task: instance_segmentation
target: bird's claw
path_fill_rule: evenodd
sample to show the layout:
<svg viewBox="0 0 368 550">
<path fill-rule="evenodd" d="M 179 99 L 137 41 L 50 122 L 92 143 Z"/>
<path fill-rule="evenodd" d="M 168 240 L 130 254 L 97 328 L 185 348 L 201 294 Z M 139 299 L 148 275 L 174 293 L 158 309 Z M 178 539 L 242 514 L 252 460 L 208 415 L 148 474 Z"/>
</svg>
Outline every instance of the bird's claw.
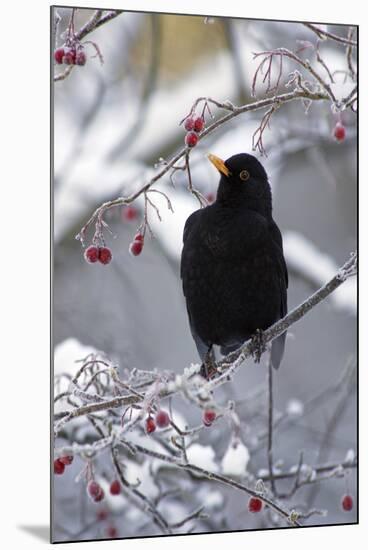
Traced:
<svg viewBox="0 0 368 550">
<path fill-rule="evenodd" d="M 212 350 L 209 350 L 206 355 L 200 369 L 200 375 L 208 380 L 214 378 L 217 373 L 217 369 L 214 357 Z"/>
<path fill-rule="evenodd" d="M 259 363 L 261 358 L 262 353 L 267 350 L 265 343 L 264 344 L 263 332 L 261 329 L 257 329 L 255 333 L 252 337 L 252 352 L 255 363 Z"/>
</svg>

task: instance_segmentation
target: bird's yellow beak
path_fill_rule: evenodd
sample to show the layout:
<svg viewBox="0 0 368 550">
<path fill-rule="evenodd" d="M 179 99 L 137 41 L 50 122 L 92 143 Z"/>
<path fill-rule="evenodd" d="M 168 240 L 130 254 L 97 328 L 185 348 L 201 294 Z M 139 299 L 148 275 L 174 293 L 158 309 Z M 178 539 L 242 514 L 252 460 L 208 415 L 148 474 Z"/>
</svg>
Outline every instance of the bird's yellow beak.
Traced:
<svg viewBox="0 0 368 550">
<path fill-rule="evenodd" d="M 226 176 L 230 176 L 231 172 L 229 170 L 225 165 L 224 161 L 218 157 L 212 154 L 208 154 L 208 158 L 210 161 L 216 168 L 220 173 Z"/>
</svg>

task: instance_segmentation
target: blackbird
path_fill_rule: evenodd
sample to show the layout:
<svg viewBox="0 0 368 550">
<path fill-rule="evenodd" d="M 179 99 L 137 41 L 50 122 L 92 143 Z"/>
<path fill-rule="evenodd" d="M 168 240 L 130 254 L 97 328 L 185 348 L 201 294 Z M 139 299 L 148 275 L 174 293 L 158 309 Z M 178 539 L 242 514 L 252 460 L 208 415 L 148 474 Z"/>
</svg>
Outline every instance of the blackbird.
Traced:
<svg viewBox="0 0 368 550">
<path fill-rule="evenodd" d="M 272 195 L 266 172 L 260 162 L 252 155 L 243 153 L 235 155 L 224 161 L 212 154 L 207 157 L 221 174 L 215 202 L 211 205 L 196 211 L 190 215 L 186 222 L 183 237 L 184 244 L 181 259 L 181 275 L 191 332 L 199 354 L 204 364 L 213 352 L 213 345 L 219 345 L 221 353 L 225 355 L 236 349 L 258 332 L 266 329 L 287 313 L 288 272 L 284 257 L 281 233 L 272 216 Z M 275 369 L 279 367 L 284 351 L 286 332 L 271 342 L 271 361 Z M 202 374 L 208 377 L 208 371 L 202 367 Z"/>
</svg>

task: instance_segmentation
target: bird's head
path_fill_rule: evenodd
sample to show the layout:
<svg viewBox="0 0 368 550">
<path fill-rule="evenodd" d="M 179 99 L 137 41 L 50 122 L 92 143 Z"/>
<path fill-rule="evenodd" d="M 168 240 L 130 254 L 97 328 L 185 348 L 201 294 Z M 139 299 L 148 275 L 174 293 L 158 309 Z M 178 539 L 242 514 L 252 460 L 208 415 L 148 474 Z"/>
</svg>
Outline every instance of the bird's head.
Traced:
<svg viewBox="0 0 368 550">
<path fill-rule="evenodd" d="M 214 155 L 210 154 L 208 157 L 211 162 L 221 174 L 217 195 L 217 202 L 230 206 L 234 205 L 245 206 L 249 209 L 255 210 L 264 215 L 272 215 L 272 200 L 271 189 L 268 180 L 267 174 L 261 163 L 253 156 L 249 154 L 243 153 L 232 156 L 225 161 Z"/>
</svg>

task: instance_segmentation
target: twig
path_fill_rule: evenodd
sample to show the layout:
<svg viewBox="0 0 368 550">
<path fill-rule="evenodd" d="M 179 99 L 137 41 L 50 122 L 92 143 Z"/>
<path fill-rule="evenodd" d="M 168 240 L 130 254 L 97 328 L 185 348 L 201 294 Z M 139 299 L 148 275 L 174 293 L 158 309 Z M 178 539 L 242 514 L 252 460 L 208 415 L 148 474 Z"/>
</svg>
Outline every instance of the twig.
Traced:
<svg viewBox="0 0 368 550">
<path fill-rule="evenodd" d="M 170 525 L 171 528 L 178 528 L 183 526 L 188 522 L 193 519 L 202 519 L 208 517 L 202 513 L 204 509 L 204 506 L 200 506 L 194 511 L 185 517 L 181 520 L 175 523 L 171 524 Z"/>
<path fill-rule="evenodd" d="M 138 444 L 132 444 L 132 446 L 136 452 L 144 454 L 171 464 L 175 464 L 179 468 L 189 471 L 204 477 L 235 488 L 247 493 L 250 496 L 259 498 L 276 513 L 294 526 L 300 526 L 299 522 L 296 519 L 293 521 L 289 512 L 273 501 L 264 495 L 228 477 L 205 469 L 190 463 L 184 463 L 171 456 L 162 454 L 150 449 L 144 447 Z"/>
<path fill-rule="evenodd" d="M 352 462 L 349 461 L 329 463 L 324 464 L 315 466 L 311 466 L 311 470 L 316 472 L 317 474 L 322 473 L 328 473 L 333 472 L 341 470 L 339 469 L 346 470 L 353 469 L 357 467 L 357 461 L 355 458 Z M 292 472 L 290 470 L 289 472 L 273 473 L 273 478 L 277 480 L 294 479 L 297 473 L 297 470 Z M 270 475 L 261 476 L 263 481 L 270 481 Z"/>
<path fill-rule="evenodd" d="M 279 105 L 303 98 L 317 101 L 330 99 L 324 92 L 315 92 L 305 89 L 303 90 L 295 90 L 291 92 L 253 102 L 243 106 L 237 107 L 228 102 L 221 103 L 210 98 L 202 97 L 198 98 L 194 105 L 196 105 L 201 101 L 207 101 L 229 112 L 209 126 L 200 134 L 200 140 L 213 132 L 219 127 L 235 117 L 245 113 L 263 109 L 271 106 L 276 103 Z M 166 162 L 161 170 L 137 191 L 129 196 L 122 196 L 110 201 L 105 202 L 96 209 L 77 235 L 75 237 L 83 243 L 85 239 L 86 232 L 93 223 L 98 222 L 107 210 L 116 206 L 130 204 L 149 189 L 155 183 L 159 180 L 171 170 L 184 169 L 176 165 L 178 161 L 189 154 L 187 146 L 174 156 L 170 161 Z M 185 163 L 184 170 L 187 168 Z"/>
<path fill-rule="evenodd" d="M 103 10 L 96 10 L 89 21 L 75 34 L 77 40 L 81 40 L 90 33 L 104 24 L 110 21 L 123 13 L 123 11 L 119 10 L 113 10 L 109 11 L 104 15 L 102 16 Z"/>
<path fill-rule="evenodd" d="M 266 60 L 269 60 L 270 66 L 272 63 L 274 56 L 278 56 L 281 58 L 284 56 L 290 58 L 301 66 L 312 75 L 315 80 L 326 93 L 334 105 L 338 105 L 338 102 L 330 86 L 312 66 L 308 60 L 304 60 L 294 53 L 286 48 L 277 48 L 277 49 L 255 53 L 253 58 L 257 58 L 260 56 L 266 56 L 261 62 L 255 74 L 254 85 L 254 89 L 256 84 L 256 79 L 259 70 Z M 278 87 L 281 75 L 279 73 L 276 84 L 276 87 Z M 268 69 L 268 78 L 271 78 L 271 65 Z M 275 89 L 273 88 L 268 88 L 271 86 L 270 79 L 267 89 Z"/>
<path fill-rule="evenodd" d="M 357 46 L 357 42 L 353 40 L 350 38 L 344 38 L 319 28 L 312 24 L 308 23 L 303 23 L 303 25 L 313 31 L 319 37 L 326 37 L 337 42 L 355 47 Z"/>
<path fill-rule="evenodd" d="M 158 510 L 154 503 L 153 503 L 140 491 L 135 487 L 131 486 L 127 481 L 124 476 L 117 456 L 116 447 L 111 449 L 112 460 L 121 482 L 125 487 L 143 503 L 143 509 L 150 514 L 155 524 L 160 528 L 162 532 L 168 534 L 172 534 L 171 528 L 169 526 L 166 520 Z"/>
<path fill-rule="evenodd" d="M 346 49 L 346 54 L 347 64 L 348 66 L 351 79 L 355 82 L 357 78 L 356 72 L 353 63 L 353 58 L 352 60 L 353 52 L 353 45 L 349 44 Z M 351 40 L 353 35 L 354 35 L 354 28 L 350 26 L 348 33 L 348 39 Z"/>
</svg>

